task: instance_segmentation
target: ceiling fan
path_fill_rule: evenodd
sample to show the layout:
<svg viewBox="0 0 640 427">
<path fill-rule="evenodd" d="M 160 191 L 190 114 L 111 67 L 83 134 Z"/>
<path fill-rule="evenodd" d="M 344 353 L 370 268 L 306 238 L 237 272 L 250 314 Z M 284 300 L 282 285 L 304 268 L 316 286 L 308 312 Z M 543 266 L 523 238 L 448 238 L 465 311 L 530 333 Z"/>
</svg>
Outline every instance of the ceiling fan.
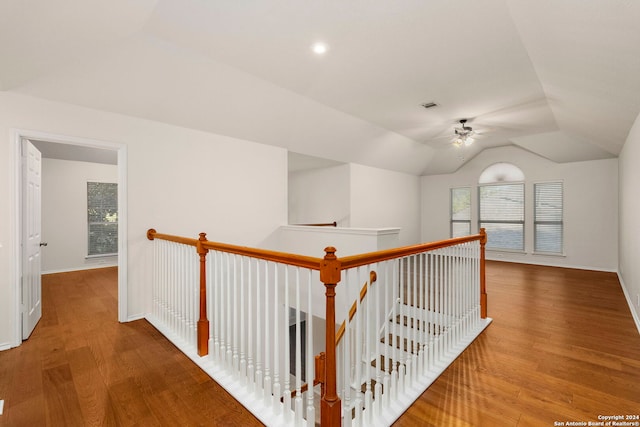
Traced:
<svg viewBox="0 0 640 427">
<path fill-rule="evenodd" d="M 459 121 L 461 126 L 454 129 L 456 137 L 453 143 L 456 147 L 467 146 L 471 145 L 474 141 L 473 137 L 474 133 L 472 127 L 466 125 L 468 119 L 460 119 Z"/>
</svg>

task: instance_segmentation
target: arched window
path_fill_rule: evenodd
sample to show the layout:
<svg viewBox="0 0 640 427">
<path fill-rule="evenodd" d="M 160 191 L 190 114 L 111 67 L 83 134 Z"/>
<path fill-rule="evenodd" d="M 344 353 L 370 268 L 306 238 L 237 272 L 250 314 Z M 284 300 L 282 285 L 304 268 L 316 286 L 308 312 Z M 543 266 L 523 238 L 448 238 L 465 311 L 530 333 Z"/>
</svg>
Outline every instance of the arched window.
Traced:
<svg viewBox="0 0 640 427">
<path fill-rule="evenodd" d="M 480 176 L 478 189 L 479 211 L 479 228 L 485 228 L 488 237 L 486 249 L 524 251 L 524 173 L 515 165 L 508 163 L 496 163 L 486 168 Z"/>
<path fill-rule="evenodd" d="M 479 184 L 484 184 L 502 182 L 520 182 L 525 180 L 524 173 L 516 166 L 509 163 L 501 162 L 490 165 L 482 172 L 479 179 Z"/>
</svg>

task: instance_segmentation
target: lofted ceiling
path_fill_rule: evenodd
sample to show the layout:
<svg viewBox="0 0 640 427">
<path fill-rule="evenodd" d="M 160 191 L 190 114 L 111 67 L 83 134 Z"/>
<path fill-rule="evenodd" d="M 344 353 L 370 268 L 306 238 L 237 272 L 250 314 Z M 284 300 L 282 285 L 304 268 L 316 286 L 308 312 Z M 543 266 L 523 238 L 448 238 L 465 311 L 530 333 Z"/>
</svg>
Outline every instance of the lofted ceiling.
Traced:
<svg viewBox="0 0 640 427">
<path fill-rule="evenodd" d="M 559 163 L 616 157 L 640 109 L 640 4 L 635 0 L 483 0 L 406 0 L 394 2 L 386 0 L 244 0 L 67 0 L 47 1 L 0 0 L 0 89 L 168 123 L 283 147 L 293 152 L 340 162 L 352 162 L 415 174 L 451 173 L 484 149 L 514 144 Z M 476 133 L 474 145 L 457 148 L 452 143 L 455 125 L 464 118 Z M 309 47 L 318 40 L 329 45 L 326 55 L 315 55 Z M 436 107 L 425 109 L 420 104 L 435 101 Z"/>
</svg>

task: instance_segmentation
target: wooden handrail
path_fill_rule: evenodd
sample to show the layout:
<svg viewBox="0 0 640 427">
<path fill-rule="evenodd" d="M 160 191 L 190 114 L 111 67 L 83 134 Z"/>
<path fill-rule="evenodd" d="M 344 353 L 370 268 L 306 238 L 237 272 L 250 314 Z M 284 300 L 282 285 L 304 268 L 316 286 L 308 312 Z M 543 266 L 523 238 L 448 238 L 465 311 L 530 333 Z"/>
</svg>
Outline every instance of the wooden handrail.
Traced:
<svg viewBox="0 0 640 427">
<path fill-rule="evenodd" d="M 301 255 L 283 252 L 260 249 L 208 241 L 204 245 L 206 249 L 236 254 L 285 264 L 315 270 L 320 270 L 323 259 Z"/>
<path fill-rule="evenodd" d="M 205 240 L 202 244 L 203 249 L 213 250 L 251 257 L 285 264 L 295 266 L 307 268 L 314 270 L 320 270 L 320 266 L 322 258 L 311 257 L 307 256 L 283 252 L 259 249 Z M 155 229 L 150 229 L 146 232 L 148 240 L 160 239 L 197 247 L 199 243 L 198 239 L 194 239 L 167 234 L 157 233 Z"/>
<path fill-rule="evenodd" d="M 363 301 L 367 293 L 369 284 L 373 284 L 377 279 L 377 275 L 375 271 L 370 271 L 370 278 L 369 282 L 365 282 L 362 287 L 360 291 L 360 302 Z M 345 332 L 346 326 L 346 319 L 343 321 L 336 334 L 336 340 L 335 345 L 337 346 L 341 340 Z M 353 319 L 357 310 L 357 301 L 354 301 L 349 311 L 349 322 Z"/>
<path fill-rule="evenodd" d="M 326 227 L 328 226 L 337 227 L 337 223 L 338 222 L 334 221 L 330 223 L 315 223 L 299 224 L 295 224 L 293 225 L 300 226 L 307 226 Z"/>
<path fill-rule="evenodd" d="M 408 246 L 372 252 L 340 258 L 342 270 L 394 259 L 451 246 L 478 240 L 482 242 L 483 237 L 486 242 L 486 234 L 480 234 L 485 230 L 481 228 L 481 233 L 473 235 L 439 241 Z"/>
<path fill-rule="evenodd" d="M 147 237 L 149 240 L 153 240 L 156 238 L 160 239 L 179 243 L 191 246 L 198 247 L 198 239 L 195 239 L 178 236 L 172 235 L 167 234 L 157 233 L 155 229 L 149 229 L 147 232 Z"/>
</svg>

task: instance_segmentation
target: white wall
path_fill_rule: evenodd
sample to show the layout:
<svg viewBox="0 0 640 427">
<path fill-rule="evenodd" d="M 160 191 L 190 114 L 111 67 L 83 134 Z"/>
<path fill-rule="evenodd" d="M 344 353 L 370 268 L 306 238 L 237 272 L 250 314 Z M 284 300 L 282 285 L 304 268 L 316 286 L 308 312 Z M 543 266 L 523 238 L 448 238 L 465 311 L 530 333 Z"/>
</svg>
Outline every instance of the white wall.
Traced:
<svg viewBox="0 0 640 427">
<path fill-rule="evenodd" d="M 87 268 L 111 266 L 117 265 L 117 256 L 93 258 L 86 258 L 88 251 L 87 196 L 87 181 L 110 182 L 118 182 L 117 166 L 113 165 L 43 158 L 42 166 L 42 240 L 49 244 L 42 248 L 42 273 L 78 270 Z"/>
<path fill-rule="evenodd" d="M 418 176 L 350 163 L 352 164 L 300 171 L 289 174 L 289 223 L 293 224 L 337 221 L 338 226 L 358 228 L 401 228 L 398 245 L 403 246 L 420 242 L 420 190 L 420 180 Z"/>
<path fill-rule="evenodd" d="M 373 228 L 396 227 L 400 228 L 399 245 L 403 246 L 420 243 L 420 177 L 413 175 L 355 164 L 351 164 L 351 226 L 359 228 Z"/>
<path fill-rule="evenodd" d="M 511 146 L 485 150 L 453 174 L 422 177 L 422 237 L 425 242 L 449 238 L 449 189 L 455 187 L 472 186 L 472 232 L 477 232 L 477 181 L 482 171 L 489 165 L 503 161 L 513 163 L 525 173 L 525 253 L 515 253 L 488 251 L 487 258 L 529 263 L 611 271 L 617 271 L 618 233 L 618 182 L 617 159 L 558 164 L 516 147 Z M 563 180 L 564 186 L 564 256 L 533 255 L 533 184 L 539 181 Z"/>
<path fill-rule="evenodd" d="M 290 224 L 326 223 L 336 221 L 339 227 L 350 227 L 350 167 L 347 163 L 343 165 L 298 171 L 289 173 L 288 192 L 288 198 L 289 213 L 288 220 Z"/>
<path fill-rule="evenodd" d="M 640 193 L 639 189 L 640 177 L 640 120 L 640 115 L 634 123 L 619 157 L 620 203 L 620 214 L 619 275 L 637 326 L 640 331 L 640 200 Z"/>
<path fill-rule="evenodd" d="M 147 309 L 147 298 L 151 273 L 151 243 L 146 238 L 146 230 L 152 226 L 160 232 L 197 237 L 197 232 L 206 231 L 209 239 L 251 246 L 263 246 L 273 231 L 287 221 L 287 154 L 285 149 L 125 116 L 4 92 L 0 92 L 0 197 L 10 202 L 0 204 L 0 292 L 0 349 L 15 343 L 15 304 L 17 288 L 14 267 L 17 259 L 14 229 L 17 225 L 14 189 L 16 185 L 15 145 L 12 139 L 12 129 L 22 129 L 126 144 L 128 157 L 127 173 L 128 177 L 128 316 L 133 318 L 143 315 Z"/>
</svg>

